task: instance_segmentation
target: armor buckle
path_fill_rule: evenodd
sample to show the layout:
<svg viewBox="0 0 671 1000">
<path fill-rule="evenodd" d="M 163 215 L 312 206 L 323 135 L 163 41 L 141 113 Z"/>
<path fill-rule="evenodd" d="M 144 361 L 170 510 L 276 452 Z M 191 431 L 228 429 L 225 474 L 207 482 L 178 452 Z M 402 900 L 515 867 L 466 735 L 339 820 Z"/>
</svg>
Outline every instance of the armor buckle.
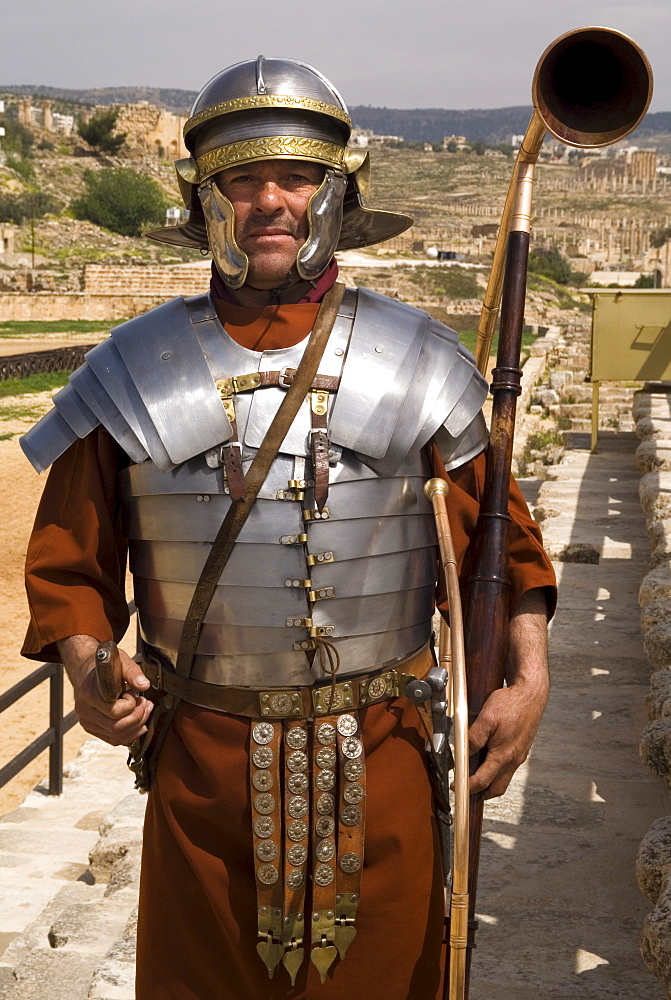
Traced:
<svg viewBox="0 0 671 1000">
<path fill-rule="evenodd" d="M 295 368 L 285 367 L 279 372 L 278 379 L 278 386 L 288 389 L 292 382 L 296 372 Z"/>
</svg>

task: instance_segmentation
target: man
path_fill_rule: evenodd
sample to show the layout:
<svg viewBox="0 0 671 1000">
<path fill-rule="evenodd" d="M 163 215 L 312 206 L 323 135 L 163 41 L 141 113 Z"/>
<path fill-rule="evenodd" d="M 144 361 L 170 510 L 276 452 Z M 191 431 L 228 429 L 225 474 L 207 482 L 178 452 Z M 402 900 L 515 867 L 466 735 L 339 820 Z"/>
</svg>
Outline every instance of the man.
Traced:
<svg viewBox="0 0 671 1000">
<path fill-rule="evenodd" d="M 454 334 L 422 313 L 362 289 L 337 292 L 334 250 L 373 244 L 404 230 L 410 219 L 366 209 L 367 155 L 347 149 L 350 120 L 337 91 L 315 70 L 297 61 L 261 58 L 223 70 L 199 94 L 184 132 L 192 157 L 176 165 L 190 221 L 152 234 L 153 238 L 213 251 L 212 295 L 174 301 L 117 329 L 55 398 L 56 408 L 23 439 L 26 453 L 40 470 L 54 461 L 27 556 L 32 622 L 23 652 L 35 658 L 62 658 L 74 686 L 77 712 L 86 730 L 113 744 L 129 744 L 153 729 L 152 783 L 146 819 L 138 935 L 138 1000 L 433 998 L 440 990 L 443 893 L 422 718 L 404 687 L 431 669 L 430 634 L 436 579 L 435 532 L 422 484 L 432 472 L 451 478 L 450 505 L 458 558 L 467 576 L 484 472 L 485 431 L 480 410 L 487 388 Z M 529 750 L 547 698 L 546 622 L 554 581 L 536 529 L 515 486 L 511 488 L 511 645 L 506 688 L 493 694 L 470 730 L 472 749 L 488 745 L 487 759 L 472 779 L 472 789 L 500 795 Z M 197 617 L 191 651 L 187 639 L 196 586 L 225 515 L 247 502 L 252 463 L 301 366 L 308 333 L 324 326 L 325 300 L 337 314 L 308 395 L 286 434 L 210 599 Z M 123 584 L 127 543 L 142 634 L 142 666 L 121 652 L 126 692 L 111 706 L 100 699 L 93 671 L 98 642 L 122 635 L 127 622 Z"/>
</svg>

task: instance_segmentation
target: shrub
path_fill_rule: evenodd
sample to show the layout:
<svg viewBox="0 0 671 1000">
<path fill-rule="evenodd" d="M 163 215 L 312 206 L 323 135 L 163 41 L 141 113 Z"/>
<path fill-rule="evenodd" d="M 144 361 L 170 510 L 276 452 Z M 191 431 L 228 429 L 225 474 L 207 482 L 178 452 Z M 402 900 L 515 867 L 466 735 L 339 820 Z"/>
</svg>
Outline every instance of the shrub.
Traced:
<svg viewBox="0 0 671 1000">
<path fill-rule="evenodd" d="M 85 193 L 70 205 L 75 218 L 85 220 L 126 236 L 140 236 L 144 225 L 163 223 L 168 202 L 157 183 L 152 179 L 127 168 L 109 168 L 96 172 L 88 170 L 84 172 Z"/>
<path fill-rule="evenodd" d="M 556 283 L 567 285 L 571 278 L 571 267 L 568 261 L 556 246 L 548 250 L 542 249 L 535 250 L 530 253 L 528 268 L 530 272 L 551 278 Z"/>
<path fill-rule="evenodd" d="M 0 192 L 0 222 L 9 222 L 19 225 L 29 218 L 41 218 L 46 214 L 59 212 L 60 207 L 57 201 L 51 196 L 44 192 L 25 192 L 18 194 L 14 194 L 7 192 Z"/>
<path fill-rule="evenodd" d="M 80 135 L 89 145 L 101 151 L 112 155 L 118 152 L 125 140 L 126 133 L 115 134 L 114 129 L 116 125 L 118 114 L 113 108 L 106 112 L 102 112 L 94 116 L 87 122 L 79 122 L 77 128 Z"/>
</svg>

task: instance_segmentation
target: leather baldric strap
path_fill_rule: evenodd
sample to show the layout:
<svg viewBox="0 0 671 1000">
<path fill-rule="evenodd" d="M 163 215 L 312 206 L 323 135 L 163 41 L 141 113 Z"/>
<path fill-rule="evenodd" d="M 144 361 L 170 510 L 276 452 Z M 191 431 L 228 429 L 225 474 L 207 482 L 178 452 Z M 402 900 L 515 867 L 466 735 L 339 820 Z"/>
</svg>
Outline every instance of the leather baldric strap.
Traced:
<svg viewBox="0 0 671 1000">
<path fill-rule="evenodd" d="M 183 626 L 175 669 L 177 675 L 185 678 L 190 676 L 192 663 L 205 615 L 238 536 L 248 517 L 282 443 L 314 379 L 335 321 L 344 292 L 344 284 L 336 282 L 322 301 L 313 331 L 298 369 L 284 398 L 245 477 L 246 497 L 233 502 L 217 534 L 194 592 Z"/>
</svg>

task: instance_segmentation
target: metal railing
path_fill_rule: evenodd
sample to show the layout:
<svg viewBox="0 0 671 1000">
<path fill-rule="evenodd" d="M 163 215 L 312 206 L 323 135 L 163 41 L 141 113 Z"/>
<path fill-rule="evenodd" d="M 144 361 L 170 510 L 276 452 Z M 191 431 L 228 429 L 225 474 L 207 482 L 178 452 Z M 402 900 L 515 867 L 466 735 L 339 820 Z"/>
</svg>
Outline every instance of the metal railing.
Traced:
<svg viewBox="0 0 671 1000">
<path fill-rule="evenodd" d="M 6 784 L 45 750 L 49 748 L 49 764 L 48 795 L 61 795 L 63 786 L 63 737 L 77 722 L 77 714 L 73 711 L 63 716 L 64 669 L 62 664 L 45 663 L 0 696 L 0 715 L 24 696 L 44 682 L 49 680 L 49 727 L 11 760 L 0 769 L 0 789 Z"/>
</svg>

